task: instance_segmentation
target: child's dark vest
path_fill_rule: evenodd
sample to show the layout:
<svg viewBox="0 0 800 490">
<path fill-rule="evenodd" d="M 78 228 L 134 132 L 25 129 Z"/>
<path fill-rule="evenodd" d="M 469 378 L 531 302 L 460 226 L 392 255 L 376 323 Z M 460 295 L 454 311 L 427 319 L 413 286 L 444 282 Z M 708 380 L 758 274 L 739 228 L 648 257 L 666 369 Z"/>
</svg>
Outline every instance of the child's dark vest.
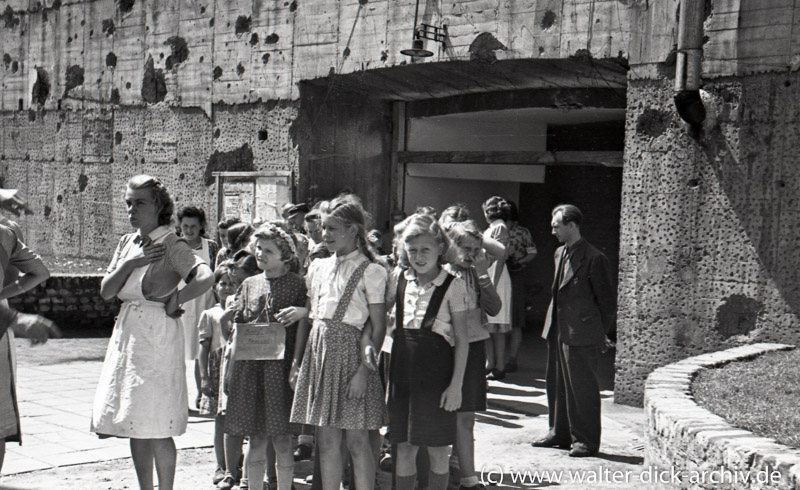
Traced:
<svg viewBox="0 0 800 490">
<path fill-rule="evenodd" d="M 432 327 L 448 289 L 455 277 L 449 274 L 441 285 L 436 287 L 427 306 L 420 329 L 406 329 L 403 325 L 405 294 L 407 282 L 405 274 L 401 272 L 398 282 L 396 300 L 396 325 L 392 353 L 390 376 L 397 382 L 408 382 L 421 383 L 435 390 L 443 390 L 449 385 L 453 366 L 453 347 L 440 335 L 432 331 Z"/>
</svg>

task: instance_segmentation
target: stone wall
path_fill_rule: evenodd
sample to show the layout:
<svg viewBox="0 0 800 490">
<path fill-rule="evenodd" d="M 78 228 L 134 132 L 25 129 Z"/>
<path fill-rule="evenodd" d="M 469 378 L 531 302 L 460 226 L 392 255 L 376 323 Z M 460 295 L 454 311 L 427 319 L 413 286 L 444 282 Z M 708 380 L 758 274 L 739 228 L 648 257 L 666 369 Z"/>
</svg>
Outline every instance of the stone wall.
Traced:
<svg viewBox="0 0 800 490">
<path fill-rule="evenodd" d="M 11 307 L 23 312 L 40 314 L 56 322 L 66 337 L 78 335 L 82 336 L 89 335 L 106 336 L 110 334 L 121 303 L 115 299 L 107 301 L 100 296 L 100 285 L 103 275 L 53 275 L 44 283 L 22 295 L 10 299 L 9 303 Z"/>
<path fill-rule="evenodd" d="M 333 153 L 338 169 L 367 165 L 371 174 L 386 176 L 385 155 L 375 155 L 372 147 L 360 148 L 358 139 L 340 142 L 336 151 L 311 143 L 299 173 L 298 149 L 310 133 L 318 142 L 317 131 L 337 132 L 328 122 L 343 119 L 336 94 L 329 91 L 311 102 L 338 104 L 319 119 L 322 109 L 310 106 L 300 128 L 293 127 L 301 100 L 300 81 L 407 64 L 411 60 L 398 52 L 409 45 L 415 0 L 389 1 L 266 0 L 168 1 L 118 0 L 13 0 L 3 3 L 0 28 L 3 62 L 0 66 L 0 185 L 19 188 L 28 198 L 35 214 L 20 219 L 29 245 L 43 255 L 108 258 L 120 234 L 128 230 L 121 199 L 126 179 L 139 172 L 153 173 L 164 180 L 179 205 L 202 205 L 214 221 L 217 196 L 207 177 L 212 170 L 296 170 L 299 198 L 332 197 L 314 189 L 320 182 L 302 179 L 327 174 Z M 447 49 L 427 41 L 435 56 L 425 62 L 476 60 L 478 64 L 511 58 L 565 58 L 577 54 L 602 58 L 625 56 L 629 7 L 613 0 L 516 0 L 502 3 L 474 0 L 466 2 L 421 2 L 420 22 L 448 26 Z M 387 185 L 369 186 L 366 174 L 356 186 L 337 181 L 326 185 L 333 192 L 347 187 L 370 194 L 366 199 L 384 223 L 388 212 Z M 389 149 L 383 131 L 375 142 L 377 152 Z M 352 168 L 335 176 L 363 174 Z M 356 137 L 369 127 L 353 128 Z"/>
<path fill-rule="evenodd" d="M 771 439 L 757 436 L 750 432 L 734 427 L 722 418 L 697 405 L 691 394 L 691 381 L 699 370 L 719 366 L 729 362 L 748 359 L 770 351 L 793 348 L 782 344 L 755 344 L 697 356 L 655 370 L 647 379 L 645 390 L 645 413 L 647 420 L 647 432 L 644 463 L 653 488 L 707 489 L 724 488 L 795 489 L 800 487 L 800 451 L 778 443 Z"/>
<path fill-rule="evenodd" d="M 641 405 L 644 378 L 656 368 L 686 357 L 739 344 L 766 341 L 797 343 L 800 339 L 800 252 L 793 244 L 800 231 L 800 173 L 795 143 L 800 135 L 800 76 L 797 71 L 800 38 L 791 35 L 796 7 L 790 2 L 765 3 L 748 0 L 718 0 L 706 3 L 702 73 L 704 85 L 702 93 L 707 115 L 701 131 L 692 130 L 679 118 L 673 101 L 674 55 L 678 2 L 672 0 L 634 11 L 632 21 L 653 35 L 640 49 L 631 49 L 622 198 L 619 301 L 615 401 Z"/>
</svg>

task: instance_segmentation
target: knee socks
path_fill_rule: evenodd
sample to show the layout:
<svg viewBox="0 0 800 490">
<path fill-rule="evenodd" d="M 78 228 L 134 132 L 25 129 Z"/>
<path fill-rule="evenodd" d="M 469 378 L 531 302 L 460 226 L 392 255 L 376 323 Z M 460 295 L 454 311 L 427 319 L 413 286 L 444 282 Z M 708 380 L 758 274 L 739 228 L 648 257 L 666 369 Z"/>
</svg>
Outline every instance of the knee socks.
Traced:
<svg viewBox="0 0 800 490">
<path fill-rule="evenodd" d="M 416 473 L 408 476 L 402 476 L 396 475 L 395 480 L 395 490 L 414 490 L 415 488 L 417 476 Z"/>
<path fill-rule="evenodd" d="M 449 471 L 441 474 L 432 471 L 429 471 L 428 484 L 428 490 L 447 490 L 449 479 Z"/>
</svg>

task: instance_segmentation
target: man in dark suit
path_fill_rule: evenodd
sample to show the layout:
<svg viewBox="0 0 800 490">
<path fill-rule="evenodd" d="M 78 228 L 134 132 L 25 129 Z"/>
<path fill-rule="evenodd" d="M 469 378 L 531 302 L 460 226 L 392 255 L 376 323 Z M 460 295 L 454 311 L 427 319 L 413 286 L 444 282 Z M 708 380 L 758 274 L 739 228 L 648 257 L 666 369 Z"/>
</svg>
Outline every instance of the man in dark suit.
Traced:
<svg viewBox="0 0 800 490">
<path fill-rule="evenodd" d="M 606 339 L 606 334 L 616 322 L 616 292 L 612 284 L 610 265 L 605 255 L 581 237 L 582 213 L 575 205 L 559 205 L 552 211 L 551 232 L 564 245 L 558 248 L 555 254 L 556 271 L 552 287 L 552 299 L 548 310 L 542 335 L 547 341 L 548 354 L 546 380 L 550 428 L 546 436 L 533 442 L 533 447 L 571 447 L 569 455 L 573 457 L 594 456 L 599 450 L 601 430 L 600 397 L 597 378 L 598 354 Z"/>
</svg>

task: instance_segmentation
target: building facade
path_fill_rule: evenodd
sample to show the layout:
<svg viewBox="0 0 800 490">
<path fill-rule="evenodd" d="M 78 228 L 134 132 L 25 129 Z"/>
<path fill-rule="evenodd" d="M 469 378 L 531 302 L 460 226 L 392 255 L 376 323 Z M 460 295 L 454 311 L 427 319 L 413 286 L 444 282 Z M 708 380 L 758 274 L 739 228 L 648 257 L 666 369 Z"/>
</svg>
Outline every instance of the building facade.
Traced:
<svg viewBox="0 0 800 490">
<path fill-rule="evenodd" d="M 800 59 L 799 10 L 790 1 L 706 0 L 702 14 L 702 96 L 707 118 L 693 128 L 678 115 L 673 98 L 680 19 L 680 1 L 608 0 L 411 1 L 407 0 L 8 0 L 1 9 L 0 174 L 3 186 L 21 189 L 35 212 L 21 220 L 29 244 L 44 255 L 109 258 L 120 234 L 129 231 L 122 196 L 127 178 L 140 172 L 160 176 L 180 205 L 204 206 L 213 222 L 233 207 L 233 190 L 263 176 L 265 195 L 310 202 L 348 190 L 361 195 L 378 229 L 388 229 L 391 210 L 413 211 L 419 204 L 441 207 L 459 200 L 479 215 L 479 203 L 494 194 L 515 198 L 541 252 L 528 276 L 532 331 L 538 330 L 547 304 L 556 243 L 549 233 L 549 210 L 560 202 L 573 202 L 586 211 L 585 235 L 608 254 L 618 275 L 619 303 L 616 400 L 640 404 L 644 378 L 653 368 L 686 356 L 740 342 L 778 340 L 791 343 L 799 339 L 797 268 L 800 257 L 791 243 L 800 225 L 800 172 L 794 165 Z M 415 26 L 443 36 L 422 42 L 432 57 L 409 57 L 399 51 L 411 47 Z"/>
</svg>

